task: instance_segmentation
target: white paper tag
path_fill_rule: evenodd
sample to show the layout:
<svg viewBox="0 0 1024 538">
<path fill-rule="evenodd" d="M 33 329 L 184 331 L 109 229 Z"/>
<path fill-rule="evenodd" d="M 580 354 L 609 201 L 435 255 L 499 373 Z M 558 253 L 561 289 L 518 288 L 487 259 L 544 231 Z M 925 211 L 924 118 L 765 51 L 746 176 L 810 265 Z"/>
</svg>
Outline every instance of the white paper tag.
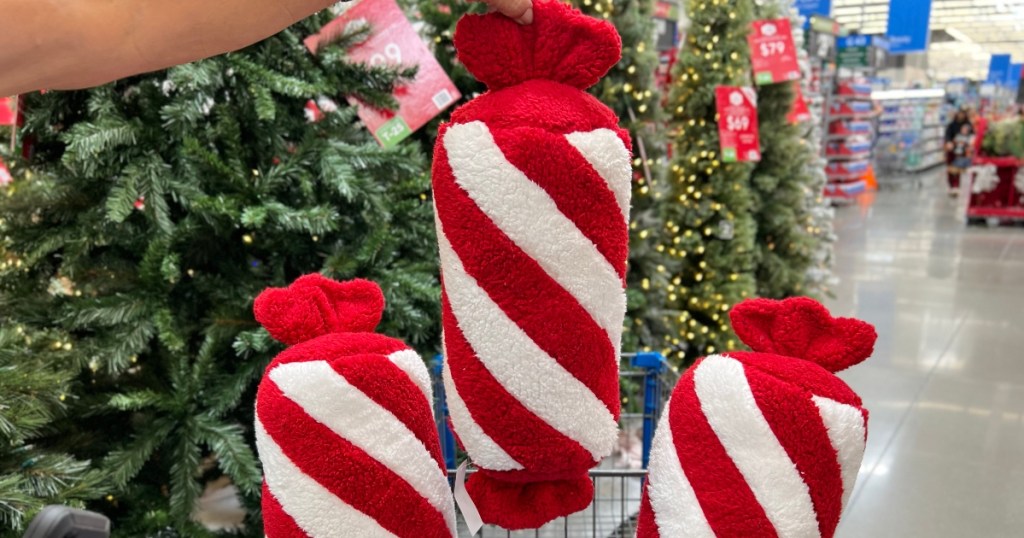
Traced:
<svg viewBox="0 0 1024 538">
<path fill-rule="evenodd" d="M 464 461 L 457 469 L 455 482 L 454 493 L 455 500 L 463 516 L 471 536 L 475 536 L 483 526 L 483 522 L 478 510 L 465 487 L 466 469 L 469 461 Z"/>
</svg>

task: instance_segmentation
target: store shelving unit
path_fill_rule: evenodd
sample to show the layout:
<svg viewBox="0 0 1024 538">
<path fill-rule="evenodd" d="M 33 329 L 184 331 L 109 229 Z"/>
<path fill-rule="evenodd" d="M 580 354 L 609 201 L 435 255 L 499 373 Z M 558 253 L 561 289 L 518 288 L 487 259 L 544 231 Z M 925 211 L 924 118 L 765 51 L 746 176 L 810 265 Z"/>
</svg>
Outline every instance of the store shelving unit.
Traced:
<svg viewBox="0 0 1024 538">
<path fill-rule="evenodd" d="M 881 110 L 878 123 L 878 140 L 876 152 L 876 163 L 881 179 L 895 180 L 913 178 L 913 174 L 944 164 L 945 91 L 941 89 L 923 89 L 919 90 L 897 90 L 874 92 L 872 98 Z"/>
<path fill-rule="evenodd" d="M 834 94 L 830 98 L 826 117 L 827 129 L 825 144 L 825 156 L 828 162 L 826 171 L 829 181 L 825 192 L 826 196 L 835 199 L 845 199 L 853 197 L 865 191 L 867 187 L 865 177 L 870 168 L 872 156 L 873 140 L 877 115 L 871 96 L 871 85 L 850 80 L 846 80 L 836 83 Z"/>
</svg>

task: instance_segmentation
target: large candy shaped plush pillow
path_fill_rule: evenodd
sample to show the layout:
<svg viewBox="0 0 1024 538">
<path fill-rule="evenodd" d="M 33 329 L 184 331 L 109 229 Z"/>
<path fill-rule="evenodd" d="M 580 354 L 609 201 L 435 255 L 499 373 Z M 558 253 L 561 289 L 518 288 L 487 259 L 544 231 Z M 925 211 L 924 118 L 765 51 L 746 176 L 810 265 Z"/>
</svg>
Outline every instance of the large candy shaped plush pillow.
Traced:
<svg viewBox="0 0 1024 538">
<path fill-rule="evenodd" d="M 834 318 L 817 302 L 803 297 L 783 301 L 751 300 L 736 306 L 730 315 L 737 334 L 753 351 L 710 356 L 700 360 L 681 378 L 657 427 L 638 527 L 638 538 L 776 538 L 832 538 L 844 505 L 853 489 L 865 447 L 867 414 L 858 396 L 833 373 L 865 360 L 872 352 L 876 336 L 872 326 L 854 319 Z"/>
<path fill-rule="evenodd" d="M 588 506 L 594 492 L 587 471 L 614 449 L 619 411 L 618 358 L 625 307 L 624 281 L 627 259 L 630 186 L 630 140 L 611 111 L 583 90 L 596 83 L 620 58 L 621 41 L 610 23 L 588 17 L 557 0 L 534 0 L 534 23 L 525 26 L 496 14 L 467 16 L 459 22 L 454 39 L 459 58 L 490 91 L 454 111 L 450 122 L 442 126 L 435 152 L 433 183 L 442 273 L 446 392 L 454 430 L 479 471 L 471 476 L 466 486 L 484 521 L 510 529 L 533 528 Z"/>
<path fill-rule="evenodd" d="M 398 340 L 372 333 L 381 318 L 385 300 L 377 284 L 363 280 L 340 283 L 315 274 L 300 278 L 286 289 L 267 289 L 255 302 L 256 319 L 277 339 L 291 346 L 271 362 L 259 387 L 256 406 L 256 441 L 265 476 L 262 503 L 267 538 L 332 538 L 351 537 L 450 538 L 455 535 L 455 514 L 432 411 L 432 392 L 428 372 L 417 353 Z"/>
</svg>

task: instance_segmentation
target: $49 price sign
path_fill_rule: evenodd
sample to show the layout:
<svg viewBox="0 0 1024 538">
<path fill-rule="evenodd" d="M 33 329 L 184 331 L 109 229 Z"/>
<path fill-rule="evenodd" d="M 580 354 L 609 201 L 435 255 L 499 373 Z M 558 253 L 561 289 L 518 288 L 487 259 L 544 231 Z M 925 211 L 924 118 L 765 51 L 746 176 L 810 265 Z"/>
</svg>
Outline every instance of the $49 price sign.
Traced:
<svg viewBox="0 0 1024 538">
<path fill-rule="evenodd" d="M 755 162 L 760 160 L 760 153 L 757 117 L 756 94 L 753 88 L 743 87 L 719 86 L 716 90 L 716 103 L 719 120 L 718 122 L 721 154 L 723 162 Z"/>
<path fill-rule="evenodd" d="M 790 21 L 787 19 L 755 20 L 748 36 L 748 42 L 751 52 L 751 59 L 755 80 L 758 85 L 770 84 L 799 79 L 800 73 Z"/>
</svg>

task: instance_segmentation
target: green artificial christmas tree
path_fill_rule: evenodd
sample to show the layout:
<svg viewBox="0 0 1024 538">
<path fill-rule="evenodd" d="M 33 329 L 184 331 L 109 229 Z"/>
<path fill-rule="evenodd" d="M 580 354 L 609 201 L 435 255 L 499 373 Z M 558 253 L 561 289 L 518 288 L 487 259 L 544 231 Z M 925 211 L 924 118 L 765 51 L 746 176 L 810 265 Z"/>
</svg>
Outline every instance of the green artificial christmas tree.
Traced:
<svg viewBox="0 0 1024 538">
<path fill-rule="evenodd" d="M 59 333 L 27 330 L 23 325 L 5 325 L 0 330 L 0 536 L 15 535 L 46 504 L 61 504 L 82 507 L 86 501 L 100 497 L 103 492 L 99 487 L 103 482 L 103 474 L 91 468 L 89 460 L 80 460 L 58 449 L 35 444 L 53 433 L 71 398 L 70 387 L 78 371 L 67 359 L 74 349 Z M 5 256 L 0 246 L 0 273 L 21 271 L 21 266 L 14 257 Z"/>
<path fill-rule="evenodd" d="M 728 313 L 733 305 L 755 294 L 756 253 L 755 248 L 756 224 L 751 214 L 753 203 L 749 181 L 752 165 L 745 163 L 725 163 L 720 155 L 715 93 L 717 86 L 748 86 L 750 63 L 746 38 L 753 16 L 753 1 L 688 0 L 685 10 L 690 21 L 690 27 L 673 70 L 673 83 L 668 102 L 674 139 L 669 201 L 663 207 L 667 240 L 662 246 L 673 260 L 666 267 L 668 301 L 674 331 L 663 336 L 663 346 L 675 360 L 687 363 L 702 355 L 738 348 L 739 344 L 729 326 Z"/>
<path fill-rule="evenodd" d="M 622 40 L 622 58 L 591 92 L 615 112 L 623 126 L 633 134 L 634 172 L 635 179 L 631 209 L 631 224 L 630 259 L 628 277 L 628 309 L 623 349 L 660 349 L 659 336 L 668 333 L 669 327 L 664 310 L 667 297 L 665 273 L 657 269 L 669 263 L 665 248 L 657 249 L 663 241 L 664 226 L 659 207 L 667 199 L 665 118 L 661 95 L 655 84 L 655 75 L 660 61 L 654 43 L 654 0 L 572 0 L 572 4 L 586 14 L 608 20 L 614 24 Z"/>
<path fill-rule="evenodd" d="M 24 138 L 31 141 L 32 157 L 15 169 L 16 181 L 0 199 L 0 234 L 8 261 L 0 273 L 0 366 L 29 374 L 40 389 L 24 395 L 33 411 L 17 435 L 3 434 L 16 448 L 0 451 L 0 500 L 26 489 L 16 479 L 26 453 L 47 454 L 35 464 L 49 473 L 58 454 L 70 454 L 64 469 L 86 489 L 69 493 L 53 487 L 38 498 L 100 498 L 90 506 L 113 517 L 116 536 L 204 536 L 211 533 L 197 522 L 197 501 L 207 484 L 231 482 L 249 509 L 243 536 L 263 536 L 257 507 L 261 474 L 252 441 L 253 392 L 266 363 L 279 349 L 252 318 L 252 299 L 266 286 L 280 286 L 305 273 L 320 271 L 335 279 L 368 278 L 380 283 L 388 302 L 383 330 L 428 351 L 437 349 L 439 292 L 426 160 L 415 143 L 384 150 L 356 123 L 355 110 L 342 99 L 347 94 L 377 106 L 390 106 L 393 83 L 413 73 L 345 63 L 343 41 L 311 55 L 301 42 L 331 18 L 325 12 L 243 51 L 85 91 L 28 96 Z M 317 103 L 321 120 L 313 123 L 304 115 L 310 102 Z M 33 353 L 26 353 L 20 330 L 33 339 Z M 48 424 L 59 404 L 67 407 L 66 415 Z M 105 477 L 95 490 L 91 485 L 92 471 Z"/>
<path fill-rule="evenodd" d="M 750 182 L 754 200 L 753 211 L 757 226 L 757 294 L 762 297 L 778 299 L 807 294 L 806 280 L 819 239 L 814 235 L 814 222 L 808 197 L 814 178 L 806 171 L 817 150 L 801 134 L 801 126 L 790 123 L 788 116 L 792 108 L 796 93 L 794 85 L 788 82 L 758 86 L 758 119 L 762 152 L 761 159 L 754 168 Z M 775 19 L 789 14 L 784 1 L 780 3 L 767 2 L 758 6 L 757 13 L 759 19 Z"/>
</svg>

